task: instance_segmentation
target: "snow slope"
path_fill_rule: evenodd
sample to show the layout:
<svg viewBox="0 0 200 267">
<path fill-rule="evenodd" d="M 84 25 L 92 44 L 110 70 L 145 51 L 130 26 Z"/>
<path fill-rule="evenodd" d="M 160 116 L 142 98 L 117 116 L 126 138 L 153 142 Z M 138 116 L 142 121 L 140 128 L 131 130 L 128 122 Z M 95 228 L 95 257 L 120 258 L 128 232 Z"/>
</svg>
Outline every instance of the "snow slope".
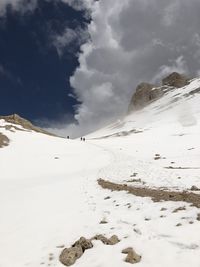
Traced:
<svg viewBox="0 0 200 267">
<path fill-rule="evenodd" d="M 109 237 L 115 233 L 121 240 L 116 246 L 106 246 L 98 241 L 94 242 L 94 248 L 87 250 L 74 266 L 79 267 L 124 267 L 132 265 L 124 262 L 124 256 L 120 250 L 132 246 L 142 257 L 142 261 L 135 266 L 148 267 L 178 267 L 200 267 L 199 255 L 200 251 L 200 222 L 195 219 L 200 211 L 188 203 L 180 202 L 164 202 L 154 203 L 151 199 L 138 197 L 121 192 L 113 192 L 100 188 L 97 183 L 97 179 L 101 178 L 120 183 L 134 178 L 141 179 L 141 182 L 130 182 L 131 185 L 155 187 L 166 187 L 177 191 L 188 189 L 193 185 L 200 187 L 200 145 L 199 137 L 200 131 L 199 121 L 200 115 L 200 93 L 188 94 L 200 87 L 200 80 L 196 79 L 186 87 L 170 91 L 162 98 L 152 103 L 144 109 L 136 112 L 101 130 L 88 136 L 85 143 L 78 140 L 68 140 L 49 136 L 39 133 L 15 130 L 9 131 L 4 128 L 8 123 L 0 119 L 0 132 L 6 135 L 10 140 L 10 145 L 0 149 L 0 267 L 49 266 L 61 267 L 58 258 L 61 251 L 60 245 L 71 246 L 81 235 L 89 238 L 96 234 L 104 234 Z M 169 166 L 191 169 L 164 169 Z M 154 160 L 155 154 L 160 154 L 162 159 Z M 178 207 L 186 207 L 178 212 L 172 212 Z M 98 224 L 103 219 L 107 220 L 108 224 Z"/>
</svg>

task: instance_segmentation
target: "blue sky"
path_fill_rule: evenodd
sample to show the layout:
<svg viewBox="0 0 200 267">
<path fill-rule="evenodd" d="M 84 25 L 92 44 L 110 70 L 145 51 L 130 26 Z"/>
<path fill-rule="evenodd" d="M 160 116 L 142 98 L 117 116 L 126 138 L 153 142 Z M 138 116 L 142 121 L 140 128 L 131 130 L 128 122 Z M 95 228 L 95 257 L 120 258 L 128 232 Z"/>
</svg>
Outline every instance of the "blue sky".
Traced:
<svg viewBox="0 0 200 267">
<path fill-rule="evenodd" d="M 24 117 L 33 121 L 45 122 L 46 123 L 59 120 L 67 116 L 73 120 L 74 106 L 78 104 L 77 100 L 69 95 L 73 93 L 69 81 L 70 77 L 78 66 L 78 54 L 81 43 L 75 38 L 63 47 L 61 55 L 54 44 L 56 36 L 62 35 L 66 28 L 71 30 L 80 29 L 84 29 L 87 25 L 88 20 L 83 11 L 79 11 L 74 9 L 67 4 L 59 1 L 50 1 L 40 0 L 35 10 L 24 13 L 14 10 L 8 4 L 5 15 L 0 18 L 0 90 L 1 94 L 0 99 L 0 114 L 3 115 L 17 113 Z"/>
<path fill-rule="evenodd" d="M 191 78 L 200 76 L 200 0 L 109 0 L 0 0 L 0 114 L 16 113 L 42 125 L 59 134 L 79 136 L 100 128 L 126 115 L 128 106 L 135 89 L 140 82 L 149 82 L 159 85 L 162 79 L 175 70 Z M 69 96 L 71 93 L 74 97 Z"/>
</svg>

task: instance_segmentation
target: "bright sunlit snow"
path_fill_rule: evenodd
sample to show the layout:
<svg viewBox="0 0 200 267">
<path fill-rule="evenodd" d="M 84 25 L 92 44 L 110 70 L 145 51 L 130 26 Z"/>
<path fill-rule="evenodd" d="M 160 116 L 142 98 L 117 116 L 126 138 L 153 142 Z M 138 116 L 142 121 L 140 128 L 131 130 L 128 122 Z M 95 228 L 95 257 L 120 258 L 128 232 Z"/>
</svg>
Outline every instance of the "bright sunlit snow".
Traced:
<svg viewBox="0 0 200 267">
<path fill-rule="evenodd" d="M 200 188 L 200 94 L 192 92 L 200 87 L 200 79 L 195 79 L 186 87 L 170 91 L 163 97 L 140 111 L 135 112 L 113 124 L 107 127 L 87 136 L 85 142 L 78 140 L 70 140 L 48 136 L 43 134 L 12 129 L 5 130 L 6 121 L 0 119 L 0 132 L 7 136 L 10 140 L 9 146 L 0 148 L 0 267 L 10 267 L 63 266 L 59 261 L 59 255 L 62 250 L 60 246 L 70 247 L 74 242 L 82 236 L 89 238 L 97 234 L 104 234 L 109 237 L 115 233 L 121 240 L 116 246 L 106 246 L 98 241 L 94 241 L 94 248 L 86 251 L 74 266 L 79 267 L 126 267 L 131 265 L 124 262 L 124 255 L 120 250 L 132 246 L 142 257 L 142 261 L 135 266 L 150 267 L 200 267 L 200 239 L 198 234 L 200 230 L 200 222 L 196 220 L 198 209 L 185 202 L 154 202 L 149 198 L 136 197 L 125 192 L 116 192 L 102 189 L 97 182 L 98 178 L 123 183 L 132 179 L 134 172 L 138 181 L 128 183 L 133 185 L 157 188 L 163 187 L 175 191 L 190 190 L 193 185 Z M 184 211 L 172 212 L 179 207 L 185 207 Z M 98 224 L 103 219 L 107 220 L 108 224 Z M 159 160 L 155 160 L 155 154 L 159 154 Z M 53 253 L 53 259 L 49 259 L 49 253 Z"/>
</svg>

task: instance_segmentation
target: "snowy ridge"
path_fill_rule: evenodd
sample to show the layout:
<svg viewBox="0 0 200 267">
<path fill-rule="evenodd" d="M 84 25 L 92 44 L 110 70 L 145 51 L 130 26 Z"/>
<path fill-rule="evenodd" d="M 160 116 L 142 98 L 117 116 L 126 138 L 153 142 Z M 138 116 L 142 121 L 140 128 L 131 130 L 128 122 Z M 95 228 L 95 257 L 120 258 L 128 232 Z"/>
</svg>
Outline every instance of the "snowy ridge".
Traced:
<svg viewBox="0 0 200 267">
<path fill-rule="evenodd" d="M 200 143 L 199 139 L 200 129 L 199 123 L 200 115 L 200 96 L 199 91 L 200 79 L 194 79 L 187 87 L 170 90 L 161 98 L 139 111 L 135 112 L 113 124 L 90 135 L 86 138 L 86 142 L 59 138 L 21 129 L 5 129 L 5 121 L 0 120 L 0 132 L 8 137 L 10 141 L 9 146 L 0 148 L 0 208 L 1 212 L 0 221 L 0 267 L 28 267 L 50 266 L 63 267 L 58 259 L 63 247 L 69 247 L 82 236 L 89 238 L 97 234 L 103 234 L 109 237 L 114 234 L 119 237 L 120 242 L 113 246 L 105 246 L 99 241 L 93 241 L 94 248 L 87 250 L 81 258 L 76 261 L 73 267 L 108 267 L 113 266 L 122 267 L 133 266 L 124 261 L 124 256 L 121 252 L 124 248 L 133 247 L 138 254 L 142 256 L 141 262 L 135 265 L 143 267 L 178 267 L 199 267 L 200 239 L 197 233 L 200 231 L 200 223 L 197 219 L 200 210 L 189 203 L 169 201 L 161 202 L 153 202 L 150 198 L 138 197 L 122 192 L 109 191 L 101 188 L 96 181 L 100 178 L 119 183 L 126 183 L 130 186 L 134 186 L 172 190 L 180 192 L 186 189 L 189 193 L 192 186 L 200 187 Z M 100 220 L 106 220 L 106 224 L 100 224 Z"/>
</svg>

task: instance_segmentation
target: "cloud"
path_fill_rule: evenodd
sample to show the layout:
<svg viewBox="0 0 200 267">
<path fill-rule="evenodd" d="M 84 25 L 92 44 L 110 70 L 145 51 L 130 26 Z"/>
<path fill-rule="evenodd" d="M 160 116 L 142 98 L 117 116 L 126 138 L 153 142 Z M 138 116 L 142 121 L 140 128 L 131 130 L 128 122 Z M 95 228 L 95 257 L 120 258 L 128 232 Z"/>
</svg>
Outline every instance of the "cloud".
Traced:
<svg viewBox="0 0 200 267">
<path fill-rule="evenodd" d="M 22 13 L 24 13 L 28 11 L 34 11 L 38 4 L 38 0 L 0 0 L 0 16 L 4 16 L 5 15 L 7 6 L 9 5 L 13 10 L 18 11 Z M 86 12 L 90 9 L 92 4 L 93 4 L 93 0 L 41 0 L 44 1 L 50 1 L 54 2 L 59 1 L 63 2 L 67 4 L 73 8 L 77 10 L 85 10 Z"/>
<path fill-rule="evenodd" d="M 89 39 L 89 35 L 87 30 L 79 27 L 75 28 L 77 29 L 66 28 L 64 32 L 63 33 L 58 35 L 56 34 L 53 35 L 51 39 L 52 39 L 52 43 L 56 48 L 59 56 L 62 57 L 64 53 L 67 48 L 69 49 L 69 46 L 78 47 L 79 47 Z"/>
<path fill-rule="evenodd" d="M 72 7 L 77 10 L 86 10 L 90 9 L 93 4 L 93 0 L 60 0 L 65 3 L 66 3 Z"/>
<path fill-rule="evenodd" d="M 200 73 L 200 31 L 199 27 L 200 23 L 200 0 L 194 0 L 101 0 L 97 1 L 93 0 L 59 0 L 68 4 L 78 10 L 86 10 L 90 12 L 91 20 L 88 29 L 89 38 L 84 37 L 85 33 L 78 29 L 66 29 L 62 35 L 54 36 L 54 44 L 61 57 L 65 48 L 73 43 L 82 44 L 79 59 L 80 66 L 76 70 L 73 76 L 70 80 L 74 89 L 73 93 L 81 104 L 77 106 L 75 117 L 76 123 L 63 130 L 71 133 L 75 135 L 84 134 L 110 122 L 126 113 L 129 102 L 137 84 L 142 81 L 149 81 L 156 82 L 164 76 L 173 71 L 185 72 L 192 77 Z M 0 10 L 4 10 L 7 3 L 11 4 L 17 10 L 23 9 L 23 1 L 17 0 L 1 0 L 0 5 Z M 31 9 L 37 4 L 37 0 L 29 0 Z"/>
<path fill-rule="evenodd" d="M 24 13 L 28 11 L 32 11 L 36 8 L 37 4 L 37 0 L 28 0 L 30 1 L 22 0 L 1 0 L 0 3 L 0 16 L 4 16 L 6 12 L 6 7 L 7 9 L 8 5 L 14 10 L 17 11 L 21 11 L 19 12 Z"/>
<path fill-rule="evenodd" d="M 71 84 L 74 88 L 74 93 L 82 104 L 77 107 L 77 111 L 75 115 L 78 125 L 69 128 L 76 128 L 78 132 L 83 134 L 100 127 L 126 113 L 129 102 L 137 84 L 142 81 L 151 81 L 158 82 L 159 79 L 173 71 L 177 71 L 186 73 L 191 76 L 196 76 L 199 72 L 200 54 L 200 19 L 199 15 L 200 9 L 200 0 L 142 0 L 99 0 L 90 2 L 91 22 L 88 28 L 90 39 L 86 44 L 82 45 L 82 52 L 79 57 L 80 66 L 76 70 L 71 80 Z"/>
</svg>

